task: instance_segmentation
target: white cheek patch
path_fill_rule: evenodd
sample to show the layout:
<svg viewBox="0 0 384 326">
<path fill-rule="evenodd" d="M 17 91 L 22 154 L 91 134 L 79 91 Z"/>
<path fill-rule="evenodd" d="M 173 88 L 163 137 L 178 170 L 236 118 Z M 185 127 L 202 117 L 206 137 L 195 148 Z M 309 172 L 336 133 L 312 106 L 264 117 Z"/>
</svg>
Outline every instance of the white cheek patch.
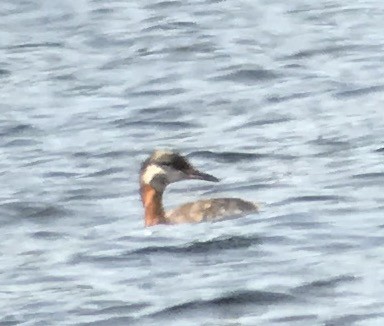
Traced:
<svg viewBox="0 0 384 326">
<path fill-rule="evenodd" d="M 145 184 L 150 184 L 154 177 L 160 175 L 165 175 L 167 174 L 165 170 L 160 167 L 156 165 L 150 165 L 145 169 L 142 179 Z"/>
</svg>

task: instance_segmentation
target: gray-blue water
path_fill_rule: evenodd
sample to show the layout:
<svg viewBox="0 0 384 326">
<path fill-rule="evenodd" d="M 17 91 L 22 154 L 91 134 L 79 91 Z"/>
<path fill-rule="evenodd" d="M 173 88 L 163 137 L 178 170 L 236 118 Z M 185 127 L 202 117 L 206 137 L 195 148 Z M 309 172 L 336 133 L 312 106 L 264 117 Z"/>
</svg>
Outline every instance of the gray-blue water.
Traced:
<svg viewBox="0 0 384 326">
<path fill-rule="evenodd" d="M 228 325 L 384 325 L 384 2 L 380 0 L 324 1 L 242 0 L 151 1 L 95 0 L 60 1 L 2 0 L 0 7 L 0 224 L 0 325 Z M 262 212 L 228 222 L 143 228 L 143 212 L 138 191 L 138 171 L 142 160 L 156 147 L 179 149 L 199 168 L 222 179 L 221 183 L 187 182 L 171 186 L 164 199 L 167 208 L 198 198 L 233 196 L 261 202 Z"/>
</svg>

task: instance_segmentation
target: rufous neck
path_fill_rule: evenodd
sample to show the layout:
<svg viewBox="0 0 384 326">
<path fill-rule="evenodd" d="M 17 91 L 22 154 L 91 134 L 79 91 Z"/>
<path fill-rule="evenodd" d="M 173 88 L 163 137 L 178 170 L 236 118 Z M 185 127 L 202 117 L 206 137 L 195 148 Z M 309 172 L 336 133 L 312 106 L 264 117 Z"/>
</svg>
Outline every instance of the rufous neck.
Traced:
<svg viewBox="0 0 384 326">
<path fill-rule="evenodd" d="M 141 197 L 142 201 L 145 211 L 145 227 L 153 226 L 159 224 L 166 224 L 165 213 L 162 204 L 162 198 L 163 192 L 159 192 L 155 190 L 152 186 L 148 185 L 141 185 Z"/>
</svg>

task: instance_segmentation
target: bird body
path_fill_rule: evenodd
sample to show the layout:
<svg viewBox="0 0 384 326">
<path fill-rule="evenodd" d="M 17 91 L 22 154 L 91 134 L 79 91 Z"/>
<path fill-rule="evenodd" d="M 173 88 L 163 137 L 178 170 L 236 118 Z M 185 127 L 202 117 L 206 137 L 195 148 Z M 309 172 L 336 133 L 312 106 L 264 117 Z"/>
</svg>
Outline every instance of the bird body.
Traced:
<svg viewBox="0 0 384 326">
<path fill-rule="evenodd" d="M 258 207 L 255 203 L 250 202 L 237 198 L 214 198 L 210 199 L 205 199 L 194 202 L 186 203 L 166 213 L 166 219 L 173 224 L 182 223 L 182 221 L 187 221 L 191 223 L 210 221 L 223 220 L 231 217 L 232 218 L 243 215 L 248 212 L 257 211 Z"/>
</svg>

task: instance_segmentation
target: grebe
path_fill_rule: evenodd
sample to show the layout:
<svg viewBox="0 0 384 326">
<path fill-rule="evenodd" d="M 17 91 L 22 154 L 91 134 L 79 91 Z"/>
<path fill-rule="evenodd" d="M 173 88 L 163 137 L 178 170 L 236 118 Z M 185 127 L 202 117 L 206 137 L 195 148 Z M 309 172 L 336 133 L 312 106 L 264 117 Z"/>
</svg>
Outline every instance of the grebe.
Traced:
<svg viewBox="0 0 384 326">
<path fill-rule="evenodd" d="M 254 203 L 235 198 L 217 198 L 201 200 L 185 204 L 168 212 L 163 211 L 162 197 L 166 187 L 170 184 L 178 181 L 191 179 L 217 182 L 220 180 L 209 174 L 201 172 L 193 167 L 186 158 L 175 152 L 159 150 L 155 150 L 150 157 L 143 162 L 140 173 L 140 190 L 142 202 L 145 210 L 145 227 L 162 224 L 199 223 L 197 222 L 218 220 L 231 217 L 237 217 L 244 214 L 258 211 L 258 206 Z"/>
</svg>

